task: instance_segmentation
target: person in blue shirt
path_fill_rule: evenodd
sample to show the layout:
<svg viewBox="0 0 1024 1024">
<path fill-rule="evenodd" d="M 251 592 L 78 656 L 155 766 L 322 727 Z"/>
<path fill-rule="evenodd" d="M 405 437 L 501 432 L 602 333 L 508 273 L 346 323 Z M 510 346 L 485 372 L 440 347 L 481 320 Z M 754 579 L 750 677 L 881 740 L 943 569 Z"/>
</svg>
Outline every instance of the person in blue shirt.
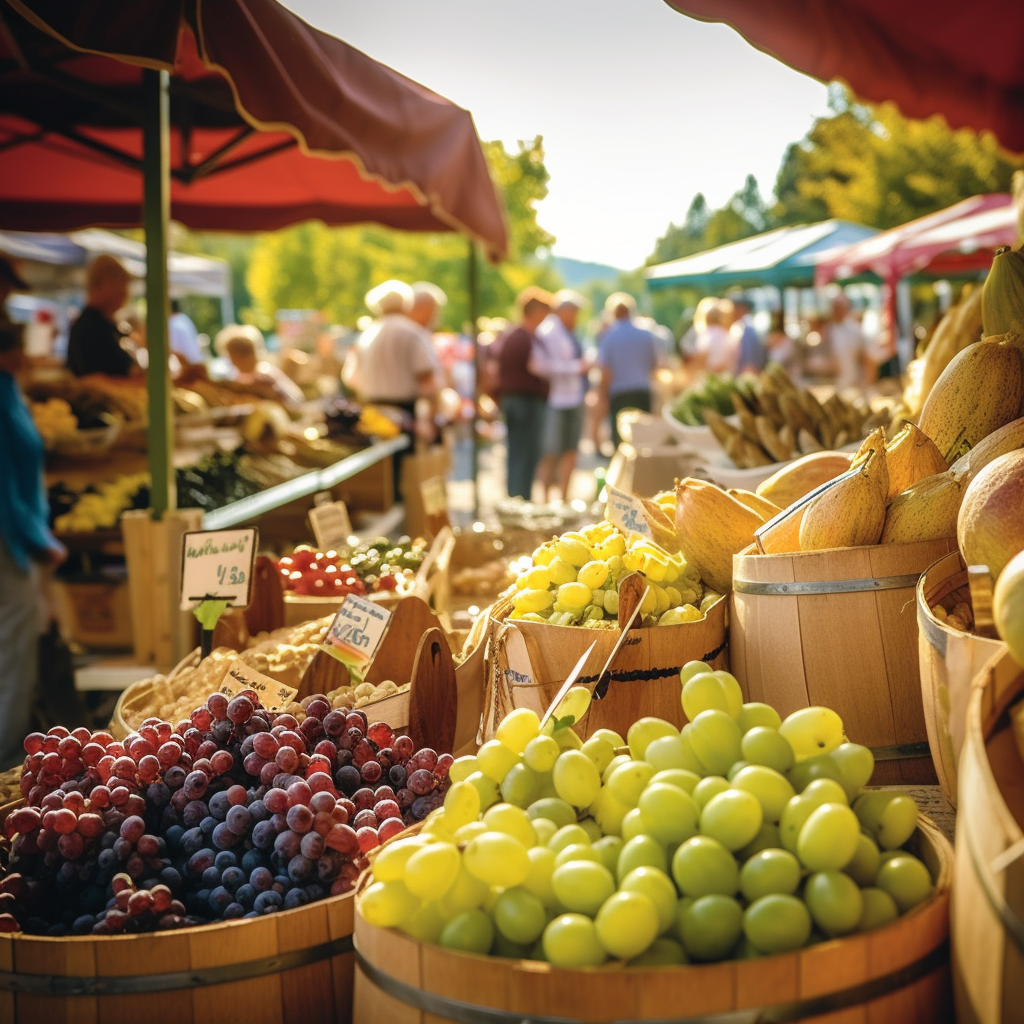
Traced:
<svg viewBox="0 0 1024 1024">
<path fill-rule="evenodd" d="M 659 361 L 657 341 L 652 333 L 637 326 L 632 320 L 635 310 L 635 300 L 628 293 L 616 292 L 608 297 L 604 308 L 614 319 L 601 338 L 597 358 L 601 371 L 601 394 L 609 410 L 613 443 L 617 448 L 620 442 L 617 420 L 618 413 L 626 409 L 634 409 L 651 412 L 651 380 Z"/>
<path fill-rule="evenodd" d="M 737 372 L 749 371 L 758 372 L 764 369 L 767 361 L 767 352 L 765 344 L 752 321 L 752 307 L 750 301 L 744 296 L 740 295 L 732 297 L 733 317 L 730 333 L 739 338 L 739 351 L 737 365 Z"/>
<path fill-rule="evenodd" d="M 0 770 L 7 770 L 24 760 L 23 739 L 29 730 L 34 689 L 37 683 L 40 624 L 39 564 L 58 565 L 66 556 L 66 551 L 48 529 L 48 505 L 42 477 L 44 445 L 19 389 L 16 377 L 24 360 L 21 328 L 0 322 Z"/>
</svg>

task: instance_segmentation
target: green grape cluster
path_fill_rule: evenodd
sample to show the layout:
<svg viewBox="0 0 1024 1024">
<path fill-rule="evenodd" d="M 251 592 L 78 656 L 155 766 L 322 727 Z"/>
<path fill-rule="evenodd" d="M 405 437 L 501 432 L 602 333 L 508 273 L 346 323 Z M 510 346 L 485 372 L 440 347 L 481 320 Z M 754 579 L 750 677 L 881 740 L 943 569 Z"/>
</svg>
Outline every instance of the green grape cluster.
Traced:
<svg viewBox="0 0 1024 1024">
<path fill-rule="evenodd" d="M 698 571 L 679 555 L 671 555 L 652 541 L 637 536 L 630 540 L 611 523 L 605 520 L 578 531 L 568 532 L 542 545 L 533 552 L 533 566 L 520 574 L 516 581 L 510 618 L 564 625 L 579 625 L 595 628 L 614 628 L 618 617 L 618 583 L 631 572 L 640 571 L 646 575 L 650 590 L 641 607 L 645 625 L 686 623 L 699 620 L 720 595 L 702 585 Z"/>
<path fill-rule="evenodd" d="M 421 833 L 386 844 L 374 861 L 373 880 L 363 893 L 358 908 L 370 924 L 399 928 L 416 939 L 467 952 L 542 960 L 563 968 L 597 966 L 614 959 L 633 965 L 664 965 L 761 956 L 798 949 L 810 943 L 880 927 L 930 897 L 933 882 L 925 864 L 903 848 L 917 827 L 918 806 L 908 795 L 864 788 L 875 766 L 869 749 L 846 740 L 840 718 L 827 708 L 804 708 L 783 720 L 766 704 L 744 702 L 735 677 L 694 661 L 681 669 L 681 701 L 689 722 L 681 730 L 666 721 L 647 717 L 632 724 L 626 738 L 602 728 L 584 741 L 569 727 L 587 714 L 590 692 L 574 686 L 542 728 L 535 712 L 518 708 L 502 721 L 493 740 L 452 764 L 445 805 L 428 816 Z"/>
</svg>

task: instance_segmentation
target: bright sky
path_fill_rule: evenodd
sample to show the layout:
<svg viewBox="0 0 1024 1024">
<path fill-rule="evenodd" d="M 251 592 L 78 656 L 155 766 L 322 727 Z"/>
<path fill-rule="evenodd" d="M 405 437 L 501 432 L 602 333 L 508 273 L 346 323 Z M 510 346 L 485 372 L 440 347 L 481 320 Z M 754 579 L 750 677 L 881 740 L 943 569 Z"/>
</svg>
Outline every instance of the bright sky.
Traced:
<svg viewBox="0 0 1024 1024">
<path fill-rule="evenodd" d="M 543 135 L 550 180 L 548 197 L 539 205 L 539 223 L 556 236 L 555 253 L 630 269 L 641 264 L 670 222 L 681 223 L 693 196 L 702 190 L 712 208 L 722 205 L 752 172 L 768 197 L 787 144 L 799 140 L 826 109 L 826 87 L 759 52 L 728 27 L 701 23 L 678 14 L 659 0 L 430 0 L 283 0 L 298 15 L 472 111 L 481 138 L 500 139 L 511 149 L 517 140 Z"/>
</svg>

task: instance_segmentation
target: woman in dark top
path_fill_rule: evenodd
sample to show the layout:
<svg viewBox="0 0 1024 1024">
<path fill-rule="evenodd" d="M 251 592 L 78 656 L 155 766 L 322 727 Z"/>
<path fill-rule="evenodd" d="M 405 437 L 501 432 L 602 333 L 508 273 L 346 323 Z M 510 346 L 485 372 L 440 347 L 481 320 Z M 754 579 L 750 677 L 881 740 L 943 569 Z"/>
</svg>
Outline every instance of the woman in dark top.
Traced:
<svg viewBox="0 0 1024 1024">
<path fill-rule="evenodd" d="M 528 366 L 533 346 L 536 340 L 534 332 L 550 311 L 552 299 L 548 293 L 538 288 L 529 288 L 516 299 L 522 310 L 522 321 L 497 342 L 498 378 L 501 406 L 507 429 L 507 489 L 510 496 L 531 500 L 532 485 L 542 452 L 542 440 L 549 385 L 547 380 L 532 373 Z"/>
<path fill-rule="evenodd" d="M 138 370 L 137 363 L 121 345 L 122 335 L 113 317 L 127 303 L 130 274 L 113 256 L 100 255 L 90 264 L 87 285 L 87 305 L 71 328 L 67 356 L 67 366 L 76 377 L 96 373 L 125 378 Z"/>
</svg>

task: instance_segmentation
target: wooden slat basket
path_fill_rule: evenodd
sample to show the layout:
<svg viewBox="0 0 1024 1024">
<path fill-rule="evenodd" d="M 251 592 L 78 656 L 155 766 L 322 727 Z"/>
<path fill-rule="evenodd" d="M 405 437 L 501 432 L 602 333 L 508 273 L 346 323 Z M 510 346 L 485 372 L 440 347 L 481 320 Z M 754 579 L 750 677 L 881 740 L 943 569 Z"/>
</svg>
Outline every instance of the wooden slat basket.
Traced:
<svg viewBox="0 0 1024 1024">
<path fill-rule="evenodd" d="M 239 919 L 171 931 L 121 936 L 47 937 L 0 933 L 0 1020 L 8 1024 L 135 1024 L 199 1024 L 213 1020 L 244 1021 L 248 1024 L 309 1024 L 313 1021 L 349 1022 L 351 1011 L 354 962 L 352 950 L 353 892 L 254 919 Z"/>
<path fill-rule="evenodd" d="M 692 660 L 704 660 L 716 668 L 728 669 L 728 602 L 723 598 L 709 608 L 703 618 L 691 623 L 635 628 L 623 643 L 611 672 L 611 681 L 604 699 L 593 702 L 587 715 L 577 728 L 585 737 L 602 728 L 611 728 L 624 737 L 631 723 L 644 716 L 655 716 L 682 726 L 686 721 L 681 704 L 680 667 Z M 618 629 L 592 629 L 506 619 L 511 603 L 507 601 L 494 605 L 490 646 L 490 681 L 484 708 L 483 737 L 491 739 L 500 720 L 517 707 L 529 707 L 541 714 L 546 709 L 581 656 L 596 640 L 596 645 L 578 681 L 591 686 L 620 635 Z"/>
<path fill-rule="evenodd" d="M 1024 695 L 1024 671 L 1005 650 L 990 661 L 975 680 L 968 707 L 966 733 L 959 764 L 959 810 L 956 829 L 956 856 L 951 924 L 954 984 L 958 1024 L 1000 1024 L 1021 1019 L 1024 1012 L 1024 767 L 1008 719 L 1007 709 Z"/>
<path fill-rule="evenodd" d="M 1002 649 L 1001 642 L 958 629 L 945 623 L 932 612 L 932 606 L 955 599 L 969 601 L 966 564 L 959 552 L 952 552 L 937 561 L 922 575 L 917 587 L 917 611 L 919 631 L 919 655 L 923 708 L 930 749 L 939 783 L 948 801 L 957 806 L 957 766 L 965 735 L 967 711 L 972 682 L 990 659 Z"/>
<path fill-rule="evenodd" d="M 825 705 L 840 714 L 850 739 L 873 748 L 876 760 L 874 784 L 935 783 L 936 777 L 929 750 L 921 696 L 915 591 L 920 574 L 938 558 L 956 549 L 955 539 L 899 545 L 879 545 L 787 554 L 758 554 L 749 549 L 734 556 L 730 657 L 732 669 L 743 688 L 746 700 L 767 702 L 784 716 L 804 706 Z"/>
<path fill-rule="evenodd" d="M 948 1024 L 952 1018 L 947 947 L 949 890 L 952 874 L 952 849 L 938 830 L 924 819 L 916 836 L 917 851 L 931 871 L 937 887 L 931 899 L 889 925 L 864 934 L 821 943 L 790 954 L 696 966 L 624 969 L 620 965 L 565 971 L 541 962 L 470 955 L 418 942 L 402 933 L 370 926 L 356 911 L 355 931 L 357 963 L 352 1024 L 566 1024 L 570 1021 L 598 1024 L 638 1022 L 720 1024 L 810 1020 L 835 1024 Z"/>
</svg>

